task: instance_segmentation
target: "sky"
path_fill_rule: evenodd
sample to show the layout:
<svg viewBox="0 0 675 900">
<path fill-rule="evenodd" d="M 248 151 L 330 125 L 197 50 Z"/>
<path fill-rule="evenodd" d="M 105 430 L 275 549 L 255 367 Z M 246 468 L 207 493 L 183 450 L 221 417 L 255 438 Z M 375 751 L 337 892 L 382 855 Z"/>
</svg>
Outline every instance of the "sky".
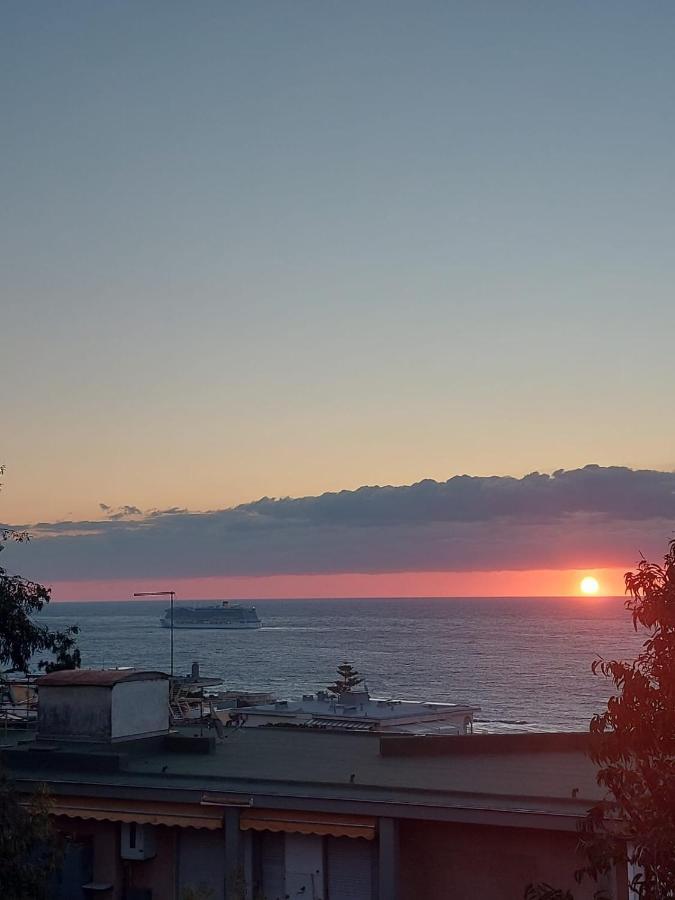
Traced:
<svg viewBox="0 0 675 900">
<path fill-rule="evenodd" d="M 675 142 L 675 10 L 671 3 L 463 3 L 120 2 L 6 3 L 0 11 L 1 270 L 0 354 L 3 376 L 0 461 L 6 464 L 0 520 L 29 525 L 37 537 L 29 548 L 6 550 L 2 558 L 54 583 L 56 598 L 128 596 L 128 586 L 167 579 L 203 596 L 574 592 L 578 570 L 603 572 L 602 585 L 620 590 L 620 574 L 644 547 L 661 548 L 672 532 L 672 509 L 651 518 L 610 509 L 539 509 L 567 551 L 523 554 L 517 540 L 494 561 L 477 552 L 487 532 L 461 534 L 473 567 L 458 569 L 453 554 L 423 555 L 425 529 L 438 527 L 432 515 L 396 535 L 398 570 L 377 548 L 402 524 L 400 503 L 359 556 L 352 547 L 365 524 L 350 520 L 329 555 L 328 523 L 311 521 L 238 550 L 261 560 L 258 569 L 237 563 L 225 540 L 234 519 L 280 519 L 251 505 L 260 498 L 309 498 L 371 486 L 407 486 L 465 475 L 520 480 L 530 472 L 582 471 L 589 464 L 667 476 L 675 467 L 675 421 L 672 410 Z M 584 555 L 577 546 L 590 527 L 608 523 L 621 551 L 591 540 Z M 205 540 L 203 528 L 225 521 L 225 532 Z M 301 551 L 315 540 L 322 568 Z"/>
</svg>

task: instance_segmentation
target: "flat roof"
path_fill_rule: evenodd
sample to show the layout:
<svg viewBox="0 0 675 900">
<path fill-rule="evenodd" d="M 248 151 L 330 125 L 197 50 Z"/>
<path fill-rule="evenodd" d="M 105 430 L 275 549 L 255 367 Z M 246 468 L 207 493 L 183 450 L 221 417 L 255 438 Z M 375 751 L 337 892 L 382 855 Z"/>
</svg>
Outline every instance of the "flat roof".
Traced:
<svg viewBox="0 0 675 900">
<path fill-rule="evenodd" d="M 297 808 L 337 804 L 364 810 L 396 806 L 400 815 L 451 820 L 465 810 L 522 816 L 557 816 L 571 827 L 601 795 L 593 762 L 564 735 L 551 735 L 545 752 L 518 736 L 497 735 L 494 747 L 482 740 L 469 752 L 446 752 L 420 758 L 414 755 L 382 755 L 380 741 L 389 740 L 376 735 L 317 732 L 281 727 L 263 727 L 248 729 L 226 729 L 226 738 L 217 744 L 214 753 L 201 755 L 164 749 L 141 751 L 127 757 L 124 769 L 114 772 L 84 772 L 55 765 L 54 753 L 27 752 L 13 773 L 18 782 L 48 781 L 51 792 L 84 795 L 107 791 L 109 795 L 134 797 L 139 790 L 151 796 L 185 797 L 198 802 L 206 795 L 233 798 L 245 805 Z M 7 739 L 16 745 L 29 736 L 24 732 L 8 732 Z M 199 727 L 180 730 L 182 735 L 199 735 Z M 502 749 L 512 736 L 518 739 L 511 751 Z M 473 736 L 455 738 L 470 749 Z M 12 752 L 6 755 L 6 767 L 12 770 Z"/>
</svg>

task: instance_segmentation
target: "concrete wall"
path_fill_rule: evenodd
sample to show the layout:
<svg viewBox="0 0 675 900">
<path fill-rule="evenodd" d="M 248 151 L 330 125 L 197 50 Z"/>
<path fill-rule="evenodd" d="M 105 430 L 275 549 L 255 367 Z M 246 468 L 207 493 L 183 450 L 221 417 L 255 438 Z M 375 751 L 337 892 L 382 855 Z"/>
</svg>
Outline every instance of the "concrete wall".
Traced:
<svg viewBox="0 0 675 900">
<path fill-rule="evenodd" d="M 576 853 L 577 837 L 574 832 L 559 832 L 528 829 L 405 821 L 400 822 L 400 866 L 401 900 L 477 900 L 520 900 L 528 883 L 544 881 L 558 888 L 571 889 L 576 900 L 591 900 L 599 886 L 586 879 L 579 887 L 574 880 L 574 871 L 583 864 L 583 858 Z"/>
<path fill-rule="evenodd" d="M 105 742 L 110 740 L 111 728 L 110 687 L 98 686 L 45 686 L 39 688 L 38 719 L 38 731 L 41 738 L 65 738 L 93 742 Z"/>
<path fill-rule="evenodd" d="M 111 883 L 115 886 L 111 896 L 122 900 L 123 866 L 120 854 L 120 827 L 117 822 L 91 822 L 85 823 L 92 828 L 93 840 L 93 871 L 94 881 L 100 883 Z"/>
<path fill-rule="evenodd" d="M 177 885 L 177 848 L 182 830 L 174 827 L 156 826 L 155 833 L 155 840 L 156 856 L 150 860 L 142 861 L 124 862 L 128 885 L 138 888 L 148 888 L 152 890 L 153 900 L 175 900 L 179 896 L 176 889 Z"/>
<path fill-rule="evenodd" d="M 164 679 L 122 682 L 113 686 L 40 686 L 38 710 L 38 726 L 40 738 L 48 739 L 63 739 L 93 743 L 102 743 L 165 733 L 168 731 L 169 718 L 168 699 L 169 683 Z"/>
<path fill-rule="evenodd" d="M 111 739 L 115 741 L 134 736 L 138 737 L 166 733 L 169 725 L 169 711 L 168 704 L 169 682 L 165 679 L 123 682 L 114 686 L 112 690 L 111 717 Z"/>
</svg>

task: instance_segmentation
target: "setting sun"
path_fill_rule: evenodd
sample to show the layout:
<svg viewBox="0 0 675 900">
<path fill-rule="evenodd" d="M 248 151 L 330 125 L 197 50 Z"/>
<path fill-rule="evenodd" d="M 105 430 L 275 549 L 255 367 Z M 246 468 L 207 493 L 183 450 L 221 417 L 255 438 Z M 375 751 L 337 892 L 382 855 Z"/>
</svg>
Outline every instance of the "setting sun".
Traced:
<svg viewBox="0 0 675 900">
<path fill-rule="evenodd" d="M 586 576 L 581 580 L 580 585 L 580 589 L 582 593 L 590 595 L 597 593 L 599 589 L 599 585 L 598 580 L 591 576 Z"/>
</svg>

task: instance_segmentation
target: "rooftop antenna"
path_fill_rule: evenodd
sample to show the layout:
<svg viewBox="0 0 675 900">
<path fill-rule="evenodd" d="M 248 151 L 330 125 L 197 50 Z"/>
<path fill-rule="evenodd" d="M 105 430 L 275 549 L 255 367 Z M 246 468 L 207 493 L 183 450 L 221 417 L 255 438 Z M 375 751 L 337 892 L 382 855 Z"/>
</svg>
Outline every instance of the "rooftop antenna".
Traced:
<svg viewBox="0 0 675 900">
<path fill-rule="evenodd" d="M 172 680 L 174 676 L 174 609 L 175 591 L 149 591 L 145 592 L 134 592 L 132 597 L 166 596 L 170 596 L 170 675 Z"/>
</svg>

